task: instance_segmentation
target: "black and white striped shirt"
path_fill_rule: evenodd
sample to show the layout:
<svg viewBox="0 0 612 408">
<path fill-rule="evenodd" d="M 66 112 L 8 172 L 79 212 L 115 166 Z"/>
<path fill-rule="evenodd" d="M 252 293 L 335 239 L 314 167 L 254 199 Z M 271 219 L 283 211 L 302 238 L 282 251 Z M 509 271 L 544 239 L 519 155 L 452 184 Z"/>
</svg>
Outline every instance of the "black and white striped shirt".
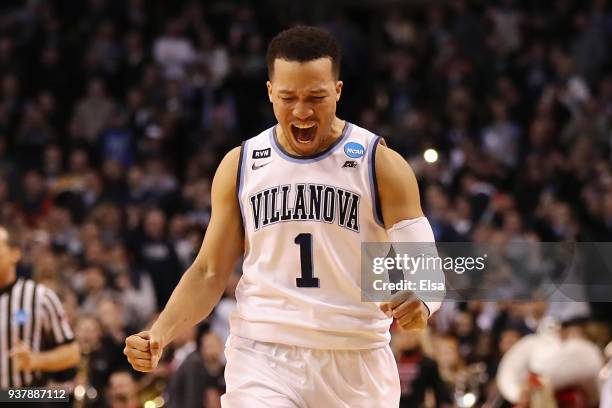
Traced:
<svg viewBox="0 0 612 408">
<path fill-rule="evenodd" d="M 0 389 L 15 387 L 42 385 L 43 377 L 41 372 L 19 372 L 9 357 L 10 351 L 21 341 L 28 345 L 33 352 L 45 351 L 70 342 L 74 340 L 74 336 L 66 318 L 63 308 L 56 294 L 50 289 L 32 280 L 19 278 L 13 284 L 0 289 Z"/>
</svg>

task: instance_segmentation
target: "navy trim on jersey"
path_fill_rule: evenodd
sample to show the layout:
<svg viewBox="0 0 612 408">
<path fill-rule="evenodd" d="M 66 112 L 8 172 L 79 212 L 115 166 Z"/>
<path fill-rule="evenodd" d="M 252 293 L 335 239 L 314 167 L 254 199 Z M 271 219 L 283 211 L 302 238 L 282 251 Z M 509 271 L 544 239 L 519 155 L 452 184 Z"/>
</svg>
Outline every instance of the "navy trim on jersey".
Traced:
<svg viewBox="0 0 612 408">
<path fill-rule="evenodd" d="M 380 226 L 384 228 L 384 223 L 380 201 L 377 179 L 376 174 L 375 159 L 376 155 L 376 149 L 382 137 L 376 136 L 374 140 L 369 144 L 368 161 L 368 171 L 369 175 L 370 187 L 372 198 L 372 203 L 374 219 Z"/>
<path fill-rule="evenodd" d="M 238 168 L 237 173 L 236 188 L 236 192 L 238 201 L 240 208 L 242 225 L 244 230 L 246 231 L 246 222 L 245 213 L 243 208 L 243 204 L 241 198 L 243 185 L 244 185 L 243 178 L 244 180 L 244 163 L 246 160 L 246 152 L 248 152 L 247 146 L 248 140 L 242 142 L 240 152 Z"/>
<path fill-rule="evenodd" d="M 278 141 L 276 131 L 276 126 L 272 127 L 270 134 L 270 143 L 278 154 L 283 158 L 291 162 L 298 163 L 311 163 L 319 161 L 327 157 L 346 139 L 352 129 L 353 125 L 347 121 L 345 121 L 345 125 L 342 133 L 340 137 L 326 149 L 323 151 L 311 156 L 300 156 L 294 155 L 286 151 Z"/>
</svg>

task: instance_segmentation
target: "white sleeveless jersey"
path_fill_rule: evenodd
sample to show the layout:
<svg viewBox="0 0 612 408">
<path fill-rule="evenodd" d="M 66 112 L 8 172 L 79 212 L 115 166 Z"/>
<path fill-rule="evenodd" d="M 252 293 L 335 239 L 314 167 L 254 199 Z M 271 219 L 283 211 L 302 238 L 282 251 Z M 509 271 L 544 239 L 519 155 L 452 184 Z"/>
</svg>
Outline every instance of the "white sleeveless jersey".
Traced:
<svg viewBox="0 0 612 408">
<path fill-rule="evenodd" d="M 375 302 L 361 302 L 361 242 L 389 241 L 383 225 L 377 195 L 375 171 L 375 150 L 380 138 L 364 129 L 347 122 L 341 137 L 328 149 L 315 156 L 301 157 L 288 154 L 277 141 L 274 127 L 243 143 L 238 174 L 238 194 L 245 234 L 245 254 L 242 277 L 236 291 L 237 307 L 231 318 L 231 334 L 256 340 L 320 349 L 365 349 L 388 345 L 390 320 L 380 310 Z"/>
</svg>

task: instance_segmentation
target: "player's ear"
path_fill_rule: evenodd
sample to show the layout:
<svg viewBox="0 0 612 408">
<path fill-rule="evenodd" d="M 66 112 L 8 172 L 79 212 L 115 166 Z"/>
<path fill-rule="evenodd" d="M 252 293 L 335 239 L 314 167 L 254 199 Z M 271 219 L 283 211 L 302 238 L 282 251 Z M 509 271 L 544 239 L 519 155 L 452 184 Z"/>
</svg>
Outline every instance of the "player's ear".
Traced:
<svg viewBox="0 0 612 408">
<path fill-rule="evenodd" d="M 335 86 L 336 94 L 336 101 L 338 102 L 340 99 L 343 83 L 342 81 L 337 81 Z"/>
<path fill-rule="evenodd" d="M 268 92 L 269 101 L 272 103 L 273 102 L 272 97 L 272 85 L 271 81 L 267 81 L 266 84 Z"/>
</svg>

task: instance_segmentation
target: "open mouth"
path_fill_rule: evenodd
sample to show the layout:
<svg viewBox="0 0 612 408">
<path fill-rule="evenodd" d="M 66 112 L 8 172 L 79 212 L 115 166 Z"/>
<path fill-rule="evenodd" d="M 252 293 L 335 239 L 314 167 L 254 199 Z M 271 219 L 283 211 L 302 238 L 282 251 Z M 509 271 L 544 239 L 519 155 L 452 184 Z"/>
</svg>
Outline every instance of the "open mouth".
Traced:
<svg viewBox="0 0 612 408">
<path fill-rule="evenodd" d="M 291 127 L 291 132 L 294 139 L 299 143 L 303 144 L 307 144 L 314 140 L 316 133 L 317 128 L 316 124 L 309 124 L 305 125 L 299 124 L 291 124 L 290 129 Z"/>
</svg>

